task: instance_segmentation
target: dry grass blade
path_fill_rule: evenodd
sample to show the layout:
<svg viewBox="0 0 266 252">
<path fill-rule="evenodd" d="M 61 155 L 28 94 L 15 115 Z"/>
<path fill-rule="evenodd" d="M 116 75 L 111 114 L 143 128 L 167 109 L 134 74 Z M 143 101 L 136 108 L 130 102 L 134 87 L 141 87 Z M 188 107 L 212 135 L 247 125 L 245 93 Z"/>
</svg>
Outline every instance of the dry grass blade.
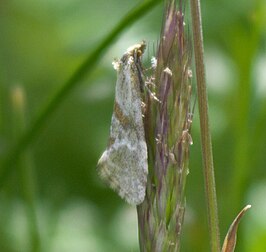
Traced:
<svg viewBox="0 0 266 252">
<path fill-rule="evenodd" d="M 235 248 L 237 236 L 237 231 L 239 223 L 241 219 L 248 209 L 251 208 L 251 205 L 246 205 L 248 206 L 244 207 L 234 220 L 229 229 L 224 241 L 222 249 L 222 252 L 233 252 Z"/>
</svg>

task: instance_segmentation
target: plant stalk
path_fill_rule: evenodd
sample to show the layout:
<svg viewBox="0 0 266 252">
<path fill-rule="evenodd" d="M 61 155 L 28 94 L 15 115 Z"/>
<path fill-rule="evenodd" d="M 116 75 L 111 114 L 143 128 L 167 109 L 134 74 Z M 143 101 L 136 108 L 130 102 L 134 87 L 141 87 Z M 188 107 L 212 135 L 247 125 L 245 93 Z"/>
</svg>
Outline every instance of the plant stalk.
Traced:
<svg viewBox="0 0 266 252">
<path fill-rule="evenodd" d="M 205 182 L 205 191 L 207 203 L 208 221 L 210 235 L 211 251 L 214 252 L 220 252 L 220 240 L 218 214 L 216 191 L 215 182 L 212 150 L 211 137 L 208 114 L 208 102 L 206 82 L 204 60 L 203 38 L 202 31 L 200 4 L 200 0 L 190 0 L 191 6 L 192 25 L 195 59 L 197 86 L 200 119 L 201 137 L 202 152 L 203 162 L 203 170 Z"/>
<path fill-rule="evenodd" d="M 26 210 L 29 231 L 30 243 L 29 241 L 30 246 L 29 251 L 36 252 L 41 251 L 41 243 L 40 234 L 38 226 L 38 222 L 36 204 L 35 200 L 36 198 L 36 178 L 30 152 L 26 150 L 18 159 L 19 181 L 21 185 L 22 196 L 23 198 Z M 22 86 L 14 86 L 11 91 L 11 99 L 13 111 L 14 131 L 14 138 L 19 137 L 23 131 L 26 125 L 26 97 L 23 90 Z"/>
</svg>

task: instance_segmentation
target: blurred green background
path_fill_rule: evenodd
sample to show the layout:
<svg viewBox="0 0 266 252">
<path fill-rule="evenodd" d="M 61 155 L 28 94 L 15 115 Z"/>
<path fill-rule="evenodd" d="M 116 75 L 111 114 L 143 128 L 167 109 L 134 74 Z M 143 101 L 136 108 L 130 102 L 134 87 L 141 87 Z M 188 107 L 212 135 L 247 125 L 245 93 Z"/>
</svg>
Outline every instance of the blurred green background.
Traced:
<svg viewBox="0 0 266 252">
<path fill-rule="evenodd" d="M 92 73 L 88 76 L 67 96 L 17 163 L 16 168 L 6 180 L 0 192 L 0 252 L 9 252 L 39 251 L 95 251 L 138 251 L 136 208 L 127 205 L 97 177 L 95 168 L 98 158 L 106 146 L 112 112 L 116 74 L 111 64 L 115 57 L 120 57 L 129 46 L 144 39 L 149 43 L 149 58 L 159 38 L 163 11 L 163 3 L 135 23 L 123 33 L 104 55 Z M 236 251 L 266 251 L 266 79 L 266 4 L 264 0 L 250 1 L 209 0 L 202 2 L 202 12 L 211 124 L 221 233 L 223 239 L 232 220 L 244 205 L 251 203 L 252 207 L 241 222 Z M 102 39 L 138 1 L 126 0 L 22 0 L 1 0 L 0 5 L 0 156 L 3 161 L 10 149 L 40 111 L 43 106 L 62 85 Z M 192 132 L 194 143 L 191 150 L 190 173 L 187 180 L 186 197 L 186 212 L 181 247 L 181 251 L 209 251 L 209 241 L 204 194 L 198 115 L 196 108 Z"/>
</svg>

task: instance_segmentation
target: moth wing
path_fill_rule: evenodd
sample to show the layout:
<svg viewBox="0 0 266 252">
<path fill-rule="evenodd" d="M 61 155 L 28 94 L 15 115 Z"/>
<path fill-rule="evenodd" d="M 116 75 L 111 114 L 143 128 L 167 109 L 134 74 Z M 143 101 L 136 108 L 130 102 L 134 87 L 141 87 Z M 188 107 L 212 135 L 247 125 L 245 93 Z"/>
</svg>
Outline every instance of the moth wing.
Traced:
<svg viewBox="0 0 266 252">
<path fill-rule="evenodd" d="M 99 174 L 102 178 L 112 189 L 118 193 L 121 198 L 125 199 L 128 203 L 133 205 L 137 205 L 143 202 L 145 195 L 146 186 L 148 169 L 147 166 L 147 152 L 141 153 L 140 154 L 140 150 L 146 150 L 146 143 L 144 142 L 137 143 L 144 146 L 132 146 L 128 143 L 122 142 L 124 141 L 119 142 L 117 141 L 106 150 L 102 155 L 98 162 L 97 167 Z"/>
<path fill-rule="evenodd" d="M 141 83 L 141 74 L 138 65 L 138 50 L 144 50 L 141 45 L 137 45 L 124 54 L 118 64 L 117 72 L 118 78 L 117 78 L 114 110 L 111 125 L 109 145 L 106 150 L 102 155 L 98 163 L 98 170 L 100 175 L 106 182 L 113 189 L 124 199 L 131 204 L 138 205 L 144 200 L 148 170 L 147 155 L 147 149 L 144 130 L 142 114 L 140 89 Z"/>
</svg>

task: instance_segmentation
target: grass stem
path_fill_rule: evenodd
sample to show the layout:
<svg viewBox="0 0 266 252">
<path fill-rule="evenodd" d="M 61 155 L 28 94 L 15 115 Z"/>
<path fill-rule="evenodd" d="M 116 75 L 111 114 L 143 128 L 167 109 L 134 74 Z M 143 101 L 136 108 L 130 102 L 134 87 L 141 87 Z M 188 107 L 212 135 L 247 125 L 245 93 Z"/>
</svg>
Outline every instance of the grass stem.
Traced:
<svg viewBox="0 0 266 252">
<path fill-rule="evenodd" d="M 200 2 L 199 0 L 190 0 L 191 6 L 192 25 L 195 60 L 196 70 L 197 88 L 199 108 L 200 121 L 201 135 L 202 155 L 203 159 L 203 168 L 205 183 L 205 191 L 207 203 L 208 220 L 210 236 L 211 248 L 212 252 L 220 252 L 220 240 L 218 214 L 216 191 L 215 182 L 212 150 L 211 137 L 208 114 L 208 101 L 206 83 L 204 60 L 203 40 L 201 19 Z"/>
</svg>

